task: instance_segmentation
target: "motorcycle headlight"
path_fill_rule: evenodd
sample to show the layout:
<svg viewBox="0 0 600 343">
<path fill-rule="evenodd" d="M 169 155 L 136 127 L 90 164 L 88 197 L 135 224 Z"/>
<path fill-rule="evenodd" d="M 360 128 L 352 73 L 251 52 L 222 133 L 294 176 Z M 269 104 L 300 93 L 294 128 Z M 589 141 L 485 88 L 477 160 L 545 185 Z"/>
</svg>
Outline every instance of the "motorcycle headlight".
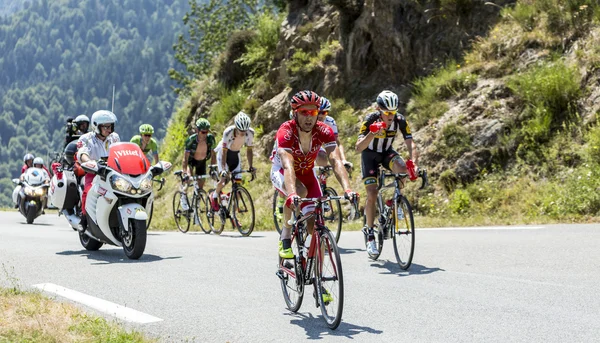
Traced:
<svg viewBox="0 0 600 343">
<path fill-rule="evenodd" d="M 111 178 L 111 184 L 113 188 L 121 192 L 127 192 L 132 188 L 132 184 L 124 178 L 114 175 Z"/>
<path fill-rule="evenodd" d="M 45 188 L 38 188 L 34 190 L 35 195 L 38 196 L 44 196 L 45 194 Z"/>
<path fill-rule="evenodd" d="M 28 196 L 34 197 L 35 195 L 36 197 L 36 190 L 30 187 L 25 187 L 24 189 L 24 193 Z"/>
<path fill-rule="evenodd" d="M 143 192 L 148 192 L 152 190 L 152 180 L 150 177 L 145 179 L 140 183 L 139 189 Z"/>
</svg>

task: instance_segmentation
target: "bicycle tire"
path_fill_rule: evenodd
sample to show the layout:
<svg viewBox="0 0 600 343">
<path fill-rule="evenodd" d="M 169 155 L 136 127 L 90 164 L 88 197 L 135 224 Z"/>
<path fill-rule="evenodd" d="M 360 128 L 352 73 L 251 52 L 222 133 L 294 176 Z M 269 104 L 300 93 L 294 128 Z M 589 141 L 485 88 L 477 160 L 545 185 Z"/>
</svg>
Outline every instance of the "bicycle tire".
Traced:
<svg viewBox="0 0 600 343">
<path fill-rule="evenodd" d="M 333 330 L 339 326 L 342 318 L 344 298 L 343 271 L 339 250 L 334 236 L 328 229 L 324 229 L 320 234 L 319 242 L 319 248 L 316 250 L 317 258 L 315 265 L 317 289 L 317 294 L 321 312 L 329 328 Z M 325 302 L 322 294 L 323 290 L 327 291 L 333 300 Z M 327 287 L 331 281 L 333 287 Z M 327 266 L 329 261 L 330 267 Z"/>
<path fill-rule="evenodd" d="M 218 211 L 214 211 L 211 206 L 210 208 L 211 218 L 209 221 L 211 224 L 211 231 L 219 236 L 223 231 L 226 223 L 226 219 L 223 214 L 224 209 L 219 209 Z M 208 193 L 208 194 L 212 194 L 215 190 L 214 189 L 210 189 Z M 217 200 L 220 201 L 220 199 Z"/>
<path fill-rule="evenodd" d="M 272 208 L 273 218 L 276 230 L 280 235 L 283 227 L 283 210 L 280 214 L 279 212 L 278 203 L 278 199 L 280 196 L 279 191 L 275 190 L 273 198 Z M 281 219 L 278 218 L 278 213 L 281 217 Z"/>
<path fill-rule="evenodd" d="M 246 237 L 250 235 L 254 229 L 255 223 L 255 211 L 254 207 L 253 200 L 249 192 L 244 187 L 240 186 L 236 190 L 234 198 L 230 199 L 233 203 L 231 214 L 233 224 L 239 223 L 236 228 L 237 228 L 241 235 Z M 239 214 L 244 212 L 244 211 L 248 212 L 252 216 L 248 224 L 240 220 Z M 244 196 L 248 198 L 244 200 Z"/>
<path fill-rule="evenodd" d="M 331 200 L 327 202 L 329 202 L 330 210 L 331 211 L 330 216 L 327 216 L 325 211 L 323 211 L 323 218 L 326 223 L 328 222 L 332 224 L 335 229 L 335 235 L 336 243 L 338 243 L 340 238 L 343 220 L 342 209 L 341 205 L 340 200 Z M 337 192 L 331 187 L 326 187 L 323 192 L 323 196 L 337 196 Z M 337 225 L 335 224 L 337 220 Z"/>
<path fill-rule="evenodd" d="M 394 250 L 397 262 L 402 270 L 406 270 L 410 267 L 414 255 L 415 241 L 414 219 L 412 209 L 410 203 L 404 196 L 401 195 L 395 200 L 393 218 L 394 226 L 393 244 L 394 242 Z M 397 216 L 397 207 L 400 205 L 404 213 L 404 220 L 396 220 Z"/>
<path fill-rule="evenodd" d="M 198 224 L 203 232 L 206 234 L 210 234 L 212 231 L 208 218 L 208 214 L 210 203 L 209 205 L 208 194 L 204 190 L 200 189 L 198 192 L 198 197 L 195 203 L 194 220 L 195 223 L 197 219 Z M 203 223 L 203 219 L 205 220 Z"/>
<path fill-rule="evenodd" d="M 178 230 L 184 233 L 188 232 L 190 225 L 191 221 L 190 219 L 190 215 L 188 211 L 184 211 L 181 207 L 181 197 L 182 191 L 176 191 L 173 198 L 173 209 L 174 219 Z"/>
<path fill-rule="evenodd" d="M 279 263 L 280 269 L 278 273 L 286 306 L 289 310 L 295 313 L 300 309 L 304 295 L 304 280 L 301 261 L 301 254 L 302 248 L 298 242 L 295 233 L 292 237 L 292 248 L 295 258 L 292 260 L 284 260 L 279 256 Z M 284 262 L 288 264 L 284 270 L 283 266 Z M 289 270 L 293 271 L 293 276 L 289 271 Z M 293 263 L 293 265 L 289 265 L 289 263 Z M 293 294 L 289 292 L 293 290 Z"/>
</svg>

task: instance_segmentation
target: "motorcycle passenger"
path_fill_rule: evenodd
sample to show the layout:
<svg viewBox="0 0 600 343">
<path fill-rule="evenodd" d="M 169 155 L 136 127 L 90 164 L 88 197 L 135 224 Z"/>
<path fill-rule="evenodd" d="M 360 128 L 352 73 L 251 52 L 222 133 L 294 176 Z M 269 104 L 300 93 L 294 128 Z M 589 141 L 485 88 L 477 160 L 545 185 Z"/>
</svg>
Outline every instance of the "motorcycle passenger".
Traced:
<svg viewBox="0 0 600 343">
<path fill-rule="evenodd" d="M 228 181 L 228 172 L 237 172 L 242 170 L 241 164 L 240 150 L 244 144 L 246 147 L 247 158 L 249 166 L 249 170 L 254 170 L 253 165 L 253 145 L 254 131 L 250 126 L 251 120 L 247 114 L 241 111 L 234 118 L 235 125 L 230 126 L 224 131 L 222 140 L 220 141 L 215 150 L 217 153 L 217 164 L 220 176 L 220 180 L 215 189 L 212 195 L 211 204 L 213 210 L 218 211 L 220 207 L 217 197 L 220 196 L 222 189 Z M 238 174 L 235 178 L 234 182 L 241 182 L 241 175 Z"/>
<path fill-rule="evenodd" d="M 377 176 L 380 165 L 394 173 L 407 173 L 407 164 L 417 169 L 412 162 L 414 147 L 410 128 L 404 116 L 397 112 L 398 106 L 398 96 L 390 91 L 384 90 L 378 95 L 376 112 L 367 115 L 361 126 L 356 145 L 356 151 L 361 153 L 361 161 L 362 177 L 367 193 L 367 197 L 365 209 L 366 215 L 366 225 L 363 229 L 363 233 L 367 236 L 368 240 L 366 248 L 370 256 L 379 254 L 374 234 L 374 227 L 376 200 L 378 195 L 377 182 Z M 408 152 L 409 159 L 406 164 L 402 158 L 393 148 L 393 144 L 398 131 L 402 133 Z"/>
<path fill-rule="evenodd" d="M 131 138 L 130 142 L 137 144 L 141 148 L 143 152 L 151 163 L 153 159 L 155 164 L 159 162 L 158 149 L 158 145 L 156 141 L 152 136 L 154 132 L 153 126 L 149 124 L 142 124 L 139 128 L 139 134 Z"/>
<path fill-rule="evenodd" d="M 49 176 L 49 172 L 47 168 L 44 164 L 44 162 L 42 158 L 40 157 L 36 157 L 33 161 L 33 167 L 41 169 L 45 172 L 44 176 L 44 180 L 45 180 L 49 181 L 50 177 Z"/>
<path fill-rule="evenodd" d="M 90 121 L 86 115 L 82 114 L 72 120 L 68 119 L 67 122 L 66 134 L 65 143 L 65 148 L 70 142 L 78 140 L 80 136 L 88 132 L 89 125 Z"/>
<path fill-rule="evenodd" d="M 185 142 L 185 150 L 182 163 L 183 172 L 185 173 L 184 178 L 188 175 L 196 175 L 194 176 L 206 175 L 207 169 L 206 163 L 210 158 L 210 162 L 213 166 L 216 162 L 216 157 L 212 150 L 216 147 L 216 140 L 214 136 L 210 131 L 211 124 L 206 118 L 199 118 L 195 123 L 195 133 L 187 138 Z M 201 189 L 205 183 L 205 179 L 198 179 L 198 185 Z M 212 168 L 209 172 L 213 172 Z"/>
<path fill-rule="evenodd" d="M 93 160 L 107 159 L 110 146 L 115 143 L 120 142 L 120 138 L 118 134 L 114 132 L 114 126 L 116 122 L 116 118 L 115 114 L 107 110 L 96 111 L 92 116 L 91 123 L 92 131 L 81 136 L 78 141 L 77 146 L 77 159 L 81 164 Z M 87 227 L 86 212 L 85 207 L 87 195 L 92 185 L 95 174 L 86 173 L 84 180 L 84 190 L 82 196 L 82 215 L 81 228 L 83 232 Z"/>
<path fill-rule="evenodd" d="M 345 196 L 350 199 L 355 199 L 356 195 L 349 187 L 348 175 L 340 157 L 333 131 L 329 126 L 317 120 L 318 109 L 320 105 L 320 97 L 314 92 L 306 90 L 297 93 L 293 96 L 290 102 L 294 115 L 294 119 L 284 122 L 279 128 L 276 135 L 277 149 L 272 159 L 271 180 L 275 189 L 287 198 L 285 202 L 283 226 L 279 243 L 279 257 L 286 259 L 290 259 L 294 257 L 291 246 L 291 227 L 289 223 L 296 198 L 303 197 L 322 197 L 322 192 L 313 168 L 318 152 L 321 147 L 325 148 L 336 176 L 345 190 Z M 304 215 L 314 210 L 314 204 L 303 203 L 301 209 Z M 312 234 L 314 223 L 314 217 L 307 222 L 308 233 Z"/>
</svg>

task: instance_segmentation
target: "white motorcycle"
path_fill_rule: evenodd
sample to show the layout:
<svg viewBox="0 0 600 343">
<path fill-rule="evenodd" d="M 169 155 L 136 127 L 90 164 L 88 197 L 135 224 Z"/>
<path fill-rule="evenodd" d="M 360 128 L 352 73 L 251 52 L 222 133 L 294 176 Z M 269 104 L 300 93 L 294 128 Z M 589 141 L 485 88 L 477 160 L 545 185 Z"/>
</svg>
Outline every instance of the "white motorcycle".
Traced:
<svg viewBox="0 0 600 343">
<path fill-rule="evenodd" d="M 35 219 L 43 213 L 47 200 L 47 189 L 49 185 L 46 182 L 47 178 L 47 174 L 43 169 L 31 167 L 27 169 L 24 174 L 24 180 L 16 179 L 11 180 L 20 187 L 21 187 L 16 198 L 12 200 L 18 205 L 19 212 L 26 218 L 27 224 L 32 224 Z"/>
<path fill-rule="evenodd" d="M 82 191 L 72 167 L 64 163 L 60 164 L 56 163 L 50 166 L 53 172 L 53 175 L 50 184 L 50 188 L 48 194 L 50 204 L 58 209 L 60 215 L 64 215 L 74 230 L 77 230 L 80 222 L 80 203 Z"/>
<path fill-rule="evenodd" d="M 88 192 L 85 206 L 87 223 L 87 229 L 79 233 L 80 241 L 84 248 L 91 251 L 97 250 L 104 244 L 108 244 L 122 247 L 127 257 L 131 259 L 138 259 L 143 254 L 146 245 L 148 213 L 152 212 L 153 192 L 153 178 L 172 168 L 170 163 L 163 160 L 152 167 L 137 144 L 124 142 L 114 144 L 110 147 L 107 162 L 99 161 L 90 161 L 80 164 L 84 171 L 96 175 Z"/>
</svg>

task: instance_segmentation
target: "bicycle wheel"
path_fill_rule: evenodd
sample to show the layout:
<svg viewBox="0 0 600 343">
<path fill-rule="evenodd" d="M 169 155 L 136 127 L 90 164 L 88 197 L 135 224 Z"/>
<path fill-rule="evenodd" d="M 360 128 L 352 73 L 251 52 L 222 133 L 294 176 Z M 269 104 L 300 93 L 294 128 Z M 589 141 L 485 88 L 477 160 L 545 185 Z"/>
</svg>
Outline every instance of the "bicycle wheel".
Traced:
<svg viewBox="0 0 600 343">
<path fill-rule="evenodd" d="M 372 260 L 377 260 L 381 254 L 383 246 L 383 240 L 382 224 L 380 221 L 381 206 L 382 202 L 381 198 L 378 195 L 377 201 L 377 205 L 375 210 L 374 219 L 374 223 L 377 225 L 373 228 L 376 244 L 378 248 L 378 254 L 368 254 Z M 363 215 L 363 225 L 366 226 L 366 212 Z M 367 235 L 364 235 L 365 246 L 367 245 L 368 239 Z"/>
<path fill-rule="evenodd" d="M 173 198 L 173 210 L 175 222 L 178 228 L 182 233 L 186 233 L 189 229 L 191 221 L 190 216 L 190 211 L 184 211 L 181 206 L 181 195 L 184 193 L 180 191 L 176 191 Z M 189 201 L 189 196 L 188 199 Z"/>
<path fill-rule="evenodd" d="M 209 214 L 209 208 L 210 204 L 209 203 L 208 196 L 204 190 L 200 189 L 198 193 L 198 197 L 195 203 L 194 222 L 195 224 L 199 225 L 202 231 L 207 234 L 210 234 L 212 230 L 209 221 L 208 212 Z"/>
<path fill-rule="evenodd" d="M 283 204 L 285 200 L 279 193 L 279 191 L 275 190 L 273 198 L 272 210 L 273 216 L 273 220 L 277 231 L 280 235 L 283 227 Z"/>
<path fill-rule="evenodd" d="M 292 260 L 286 260 L 279 258 L 279 269 L 277 274 L 280 279 L 283 295 L 288 309 L 293 312 L 297 312 L 300 308 L 303 300 L 304 292 L 304 280 L 301 261 L 301 248 L 295 234 L 292 237 L 292 248 L 295 258 Z"/>
<path fill-rule="evenodd" d="M 343 220 L 342 211 L 340 200 L 331 200 L 323 204 L 323 218 L 325 223 L 328 227 L 332 227 L 335 234 L 336 243 L 338 242 L 341 234 L 342 224 Z M 326 187 L 323 192 L 324 196 L 337 196 L 336 191 L 330 187 Z"/>
<path fill-rule="evenodd" d="M 208 212 L 207 217 L 210 224 L 211 231 L 216 234 L 220 235 L 224 229 L 226 221 L 224 211 L 226 210 L 222 209 L 217 211 L 213 211 L 211 205 Z M 214 189 L 210 189 L 208 193 L 209 197 L 215 190 Z"/>
<path fill-rule="evenodd" d="M 393 239 L 395 255 L 398 263 L 401 269 L 405 270 L 410 267 L 414 253 L 415 238 L 414 219 L 411 207 L 409 201 L 404 196 L 400 196 L 395 202 L 394 208 L 395 210 L 393 214 L 392 213 L 394 224 L 394 232 Z"/>
<path fill-rule="evenodd" d="M 231 214 L 232 222 L 242 236 L 249 236 L 253 231 L 255 223 L 255 212 L 252 198 L 249 192 L 245 188 L 240 186 L 236 189 L 235 195 L 229 200 L 233 202 Z"/>
<path fill-rule="evenodd" d="M 330 329 L 335 329 L 339 326 L 342 317 L 344 297 L 343 274 L 341 260 L 338 248 L 333 235 L 327 228 L 321 232 L 319 241 L 320 249 L 316 250 L 317 256 L 317 260 L 315 263 L 315 271 L 320 308 L 323 316 L 327 324 Z"/>
</svg>

